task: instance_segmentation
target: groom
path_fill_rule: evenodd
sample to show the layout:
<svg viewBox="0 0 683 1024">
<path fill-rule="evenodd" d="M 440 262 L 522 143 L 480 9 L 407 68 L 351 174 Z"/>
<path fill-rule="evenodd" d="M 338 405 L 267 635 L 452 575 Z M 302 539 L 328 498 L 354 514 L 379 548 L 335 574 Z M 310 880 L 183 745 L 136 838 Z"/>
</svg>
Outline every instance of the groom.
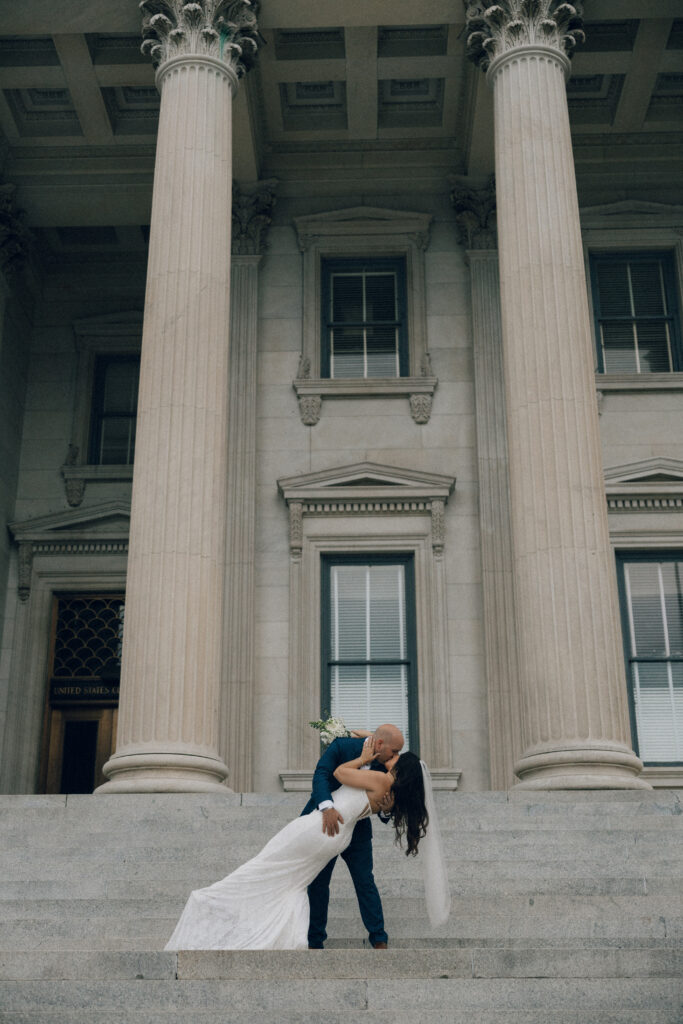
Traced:
<svg viewBox="0 0 683 1024">
<path fill-rule="evenodd" d="M 377 949 L 387 948 L 387 940 L 380 897 L 373 877 L 372 828 L 370 818 L 365 818 L 356 823 L 350 844 L 341 854 L 349 869 L 354 885 L 363 922 L 368 931 L 371 945 Z M 343 819 L 335 807 L 332 794 L 340 785 L 333 773 L 338 766 L 359 756 L 363 747 L 363 738 L 349 737 L 334 740 L 319 759 L 313 777 L 312 796 L 301 814 L 307 814 L 316 809 L 322 810 L 322 829 L 329 837 L 337 834 Z M 308 944 L 310 949 L 322 949 L 326 936 L 330 878 L 337 858 L 333 858 L 308 887 L 310 914 Z M 386 771 L 384 764 L 400 752 L 404 744 L 404 737 L 396 726 L 388 724 L 377 727 L 374 733 L 363 734 L 373 736 L 375 759 L 369 767 Z"/>
</svg>

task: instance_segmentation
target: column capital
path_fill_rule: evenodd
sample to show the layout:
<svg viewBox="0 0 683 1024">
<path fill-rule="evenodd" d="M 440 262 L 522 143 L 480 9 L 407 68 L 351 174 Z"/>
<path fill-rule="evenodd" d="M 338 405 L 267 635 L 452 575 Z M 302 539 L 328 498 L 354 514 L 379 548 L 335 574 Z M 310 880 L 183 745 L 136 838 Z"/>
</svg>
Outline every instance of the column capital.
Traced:
<svg viewBox="0 0 683 1024">
<path fill-rule="evenodd" d="M 23 211 L 18 208 L 15 199 L 16 187 L 10 183 L 0 184 L 0 271 L 9 277 L 13 272 L 17 271 L 28 255 L 30 244 L 30 237 L 29 232 L 25 225 Z"/>
<path fill-rule="evenodd" d="M 455 175 L 450 178 L 452 186 L 450 197 L 454 210 L 459 240 L 468 250 L 491 250 L 497 247 L 496 203 L 495 179 L 493 175 L 482 187 L 474 187 L 466 179 Z"/>
<path fill-rule="evenodd" d="M 241 189 L 237 184 L 233 184 L 232 217 L 232 255 L 263 255 L 266 245 L 266 233 L 272 219 L 272 211 L 276 201 L 275 189 L 277 185 L 276 179 L 269 179 Z"/>
<path fill-rule="evenodd" d="M 583 26 L 583 3 L 579 0 L 569 3 L 562 0 L 499 0 L 495 3 L 489 3 L 484 0 L 464 0 L 466 9 L 467 55 L 481 68 L 486 71 L 494 60 L 520 48 L 538 46 L 548 49 L 553 49 L 563 56 L 570 56 L 575 46 L 584 39 Z"/>
<path fill-rule="evenodd" d="M 175 58 L 208 58 L 221 63 L 239 79 L 254 65 L 259 39 L 257 20 L 258 0 L 145 0 L 141 0 L 143 42 L 141 48 L 142 52 L 150 57 L 154 66 L 158 67 Z"/>
</svg>

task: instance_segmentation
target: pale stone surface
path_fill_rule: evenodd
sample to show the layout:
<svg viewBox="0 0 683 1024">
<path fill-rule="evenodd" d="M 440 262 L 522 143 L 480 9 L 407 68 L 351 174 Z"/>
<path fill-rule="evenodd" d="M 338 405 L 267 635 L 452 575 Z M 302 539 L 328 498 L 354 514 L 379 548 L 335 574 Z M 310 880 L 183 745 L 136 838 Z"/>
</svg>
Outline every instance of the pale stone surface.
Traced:
<svg viewBox="0 0 683 1024">
<path fill-rule="evenodd" d="M 563 51 L 569 39 L 559 28 L 536 44 L 537 18 L 512 4 L 524 33 L 508 30 L 515 17 L 507 10 L 499 21 L 485 13 L 475 24 L 486 23 L 490 46 L 484 51 L 481 36 L 471 35 L 475 56 L 488 66 L 494 91 L 501 295 L 510 471 L 513 564 L 520 680 L 524 691 L 523 752 L 515 767 L 523 785 L 545 787 L 637 786 L 641 764 L 630 749 L 615 580 L 604 499 L 591 340 L 564 77 L 569 63 Z M 562 9 L 547 22 L 567 19 Z M 471 4 L 470 17 L 479 16 Z"/>
</svg>

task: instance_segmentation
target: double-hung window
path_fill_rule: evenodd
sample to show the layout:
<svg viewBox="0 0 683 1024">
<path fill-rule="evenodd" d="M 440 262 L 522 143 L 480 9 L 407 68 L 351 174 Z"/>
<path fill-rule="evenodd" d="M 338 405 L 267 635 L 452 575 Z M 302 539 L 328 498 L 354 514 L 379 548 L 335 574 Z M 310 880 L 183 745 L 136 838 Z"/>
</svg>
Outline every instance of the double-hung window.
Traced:
<svg viewBox="0 0 683 1024">
<path fill-rule="evenodd" d="M 603 373 L 664 373 L 683 370 L 680 324 L 676 291 L 675 268 L 671 252 L 647 252 L 628 253 L 602 253 L 591 256 L 592 289 L 596 326 L 598 370 Z"/>
<path fill-rule="evenodd" d="M 328 259 L 322 261 L 322 327 L 321 376 L 331 378 L 394 378 L 409 375 L 409 357 L 406 326 L 406 272 L 404 258 Z"/>
<path fill-rule="evenodd" d="M 140 360 L 138 355 L 127 354 L 123 355 L 101 355 L 96 358 L 94 374 L 90 437 L 90 463 L 97 465 L 132 465 L 134 458 L 138 388 Z"/>
<path fill-rule="evenodd" d="M 683 554 L 654 556 L 650 554 L 624 556 L 619 560 L 624 639 L 631 700 L 632 725 L 635 732 L 635 748 L 645 764 L 683 764 Z"/>
<path fill-rule="evenodd" d="M 373 729 L 384 722 L 391 722 L 399 727 L 411 749 L 417 750 L 416 665 L 415 639 L 414 578 L 412 556 L 324 556 L 323 561 L 322 670 L 322 707 L 352 726 Z"/>
</svg>

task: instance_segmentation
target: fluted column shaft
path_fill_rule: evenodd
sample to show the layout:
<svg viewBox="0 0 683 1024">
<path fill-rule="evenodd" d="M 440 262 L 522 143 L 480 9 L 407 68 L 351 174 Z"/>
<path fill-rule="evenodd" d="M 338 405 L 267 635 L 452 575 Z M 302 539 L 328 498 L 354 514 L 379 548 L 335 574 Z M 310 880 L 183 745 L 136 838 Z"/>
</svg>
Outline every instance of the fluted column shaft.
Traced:
<svg viewBox="0 0 683 1024">
<path fill-rule="evenodd" d="M 162 14 L 156 1 L 146 16 L 144 45 L 160 65 L 156 80 L 161 92 L 142 349 L 117 749 L 104 770 L 111 780 L 100 791 L 225 790 L 226 766 L 217 753 L 224 597 L 227 462 L 229 301 L 232 168 L 232 99 L 246 46 L 226 18 L 235 13 L 253 35 L 251 5 L 206 0 L 189 6 L 166 0 Z"/>
<path fill-rule="evenodd" d="M 523 752 L 514 768 L 525 788 L 628 787 L 643 785 L 636 777 L 642 766 L 630 746 L 614 563 L 609 540 L 594 382 L 594 365 L 565 83 L 569 61 L 563 49 L 580 35 L 580 6 L 541 0 L 534 4 L 512 0 L 487 8 L 472 1 L 469 6 L 471 55 L 486 65 L 494 88 L 496 181 L 516 623 L 522 709 Z"/>
</svg>

